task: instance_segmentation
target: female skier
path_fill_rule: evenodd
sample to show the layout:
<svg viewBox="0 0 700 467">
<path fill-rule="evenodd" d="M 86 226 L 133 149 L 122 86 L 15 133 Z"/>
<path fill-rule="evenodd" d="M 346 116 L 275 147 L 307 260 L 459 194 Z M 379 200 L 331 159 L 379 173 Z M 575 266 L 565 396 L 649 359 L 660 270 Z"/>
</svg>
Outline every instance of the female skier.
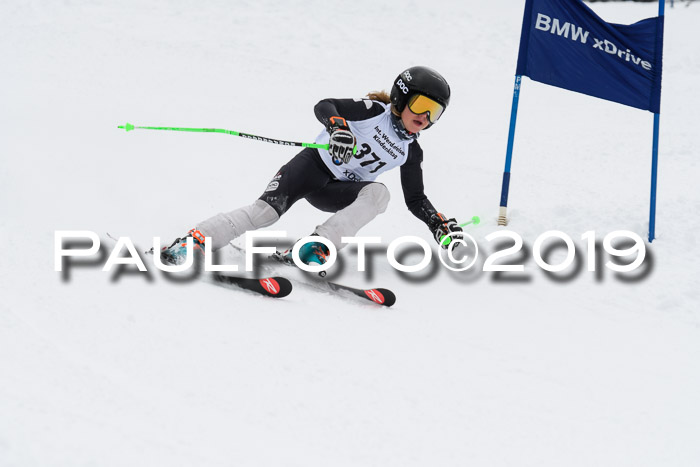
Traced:
<svg viewBox="0 0 700 467">
<path fill-rule="evenodd" d="M 401 166 L 401 183 L 406 205 L 415 216 L 426 224 L 442 248 L 448 248 L 441 240 L 444 235 L 451 234 L 452 238 L 459 238 L 461 230 L 454 218 L 449 219 L 435 209 L 424 193 L 422 168 L 423 152 L 417 140 L 420 132 L 436 123 L 450 102 L 450 86 L 440 74 L 428 67 L 416 66 L 403 71 L 394 81 L 390 96 L 385 92 L 369 93 L 366 99 L 324 99 L 314 107 L 315 115 L 325 128 L 317 138 L 315 143 L 328 144 L 329 150 L 305 148 L 278 171 L 259 198 L 252 204 L 227 213 L 221 213 L 200 223 L 184 237 L 176 239 L 170 246 L 162 249 L 160 258 L 172 264 L 182 264 L 186 258 L 186 238 L 192 236 L 195 247 L 203 250 L 205 237 L 210 237 L 213 252 L 248 231 L 269 226 L 277 221 L 294 203 L 303 198 L 321 211 L 336 213 L 316 228 L 312 234 L 327 238 L 340 250 L 342 236 L 352 236 L 379 214 L 385 211 L 390 197 L 386 186 L 374 181 L 381 173 Z M 305 264 L 324 264 L 329 251 L 322 242 L 308 242 L 299 249 L 299 257 Z M 291 261 L 291 247 L 285 254 Z"/>
</svg>

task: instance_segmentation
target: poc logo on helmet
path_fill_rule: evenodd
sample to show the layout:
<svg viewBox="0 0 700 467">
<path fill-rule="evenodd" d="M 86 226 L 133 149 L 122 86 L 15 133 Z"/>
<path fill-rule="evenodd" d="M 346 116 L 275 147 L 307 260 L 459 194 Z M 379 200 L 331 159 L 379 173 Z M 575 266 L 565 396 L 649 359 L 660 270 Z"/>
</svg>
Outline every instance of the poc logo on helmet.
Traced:
<svg viewBox="0 0 700 467">
<path fill-rule="evenodd" d="M 398 79 L 396 83 L 397 86 L 401 89 L 404 94 L 408 94 L 409 93 L 409 89 L 408 88 L 405 84 L 402 79 Z"/>
<path fill-rule="evenodd" d="M 410 70 L 406 70 L 403 74 L 403 75 L 406 80 L 410 82 L 412 79 L 412 77 L 410 73 Z"/>
</svg>

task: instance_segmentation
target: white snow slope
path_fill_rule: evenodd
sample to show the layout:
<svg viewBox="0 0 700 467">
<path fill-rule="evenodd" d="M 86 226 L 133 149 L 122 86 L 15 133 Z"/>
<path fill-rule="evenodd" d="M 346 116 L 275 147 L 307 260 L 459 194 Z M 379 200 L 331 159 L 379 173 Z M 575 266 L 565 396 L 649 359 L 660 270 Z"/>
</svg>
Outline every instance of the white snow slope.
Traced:
<svg viewBox="0 0 700 467">
<path fill-rule="evenodd" d="M 700 5 L 667 7 L 660 150 L 657 240 L 647 246 L 646 273 L 615 274 L 600 263 L 597 272 L 587 272 L 584 232 L 595 231 L 597 240 L 616 230 L 628 230 L 647 238 L 652 114 L 524 80 L 513 159 L 509 230 L 520 234 L 529 250 L 518 258 L 526 272 L 499 276 L 479 269 L 494 247 L 484 237 L 501 229 L 496 224 L 523 2 L 510 0 L 406 2 L 240 1 L 60 1 L 0 1 L 0 133 L 0 187 L 2 250 L 0 322 L 0 466 L 601 466 L 700 466 L 700 340 L 698 147 L 700 47 L 696 37 Z M 483 246 L 476 267 L 469 273 L 451 274 L 442 266 L 403 277 L 391 268 L 382 250 L 372 258 L 372 275 L 357 272 L 355 251 L 342 250 L 348 267 L 337 280 L 350 285 L 390 287 L 398 293 L 397 305 L 389 309 L 313 290 L 289 268 L 277 271 L 296 279 L 293 295 L 279 301 L 196 281 L 174 282 L 157 271 L 101 272 L 106 256 L 69 270 L 68 278 L 54 270 L 54 233 L 58 230 L 90 230 L 101 236 L 104 256 L 114 245 L 105 235 L 128 236 L 143 251 L 156 235 L 167 242 L 211 215 L 252 202 L 296 150 L 224 135 L 117 130 L 123 124 L 225 128 L 289 140 L 312 141 L 320 129 L 312 106 L 324 97 L 357 97 L 389 86 L 400 71 L 417 63 L 437 68 L 452 84 L 453 100 L 440 122 L 422 135 L 426 192 L 439 210 L 462 221 L 479 214 L 483 223 L 468 230 Z M 394 194 L 388 210 L 359 233 L 382 237 L 384 245 L 405 234 L 432 240 L 426 228 L 405 209 L 396 170 L 380 178 Z M 535 264 L 531 251 L 536 238 L 547 230 L 563 230 L 578 244 L 581 270 L 566 269 L 555 282 Z M 270 230 L 286 230 L 288 242 L 308 234 L 327 217 L 301 201 Z M 604 19 L 625 24 L 656 15 L 655 4 L 593 4 Z M 241 260 L 231 247 L 222 260 Z M 559 248 L 549 262 L 561 262 L 565 251 Z"/>
</svg>

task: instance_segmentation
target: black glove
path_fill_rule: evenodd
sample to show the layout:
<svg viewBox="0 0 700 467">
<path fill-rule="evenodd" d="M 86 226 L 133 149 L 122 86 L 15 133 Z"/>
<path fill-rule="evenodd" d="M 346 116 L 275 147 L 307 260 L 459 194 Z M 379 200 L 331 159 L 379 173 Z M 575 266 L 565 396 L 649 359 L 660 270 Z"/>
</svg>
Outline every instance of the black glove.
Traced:
<svg viewBox="0 0 700 467">
<path fill-rule="evenodd" d="M 462 234 L 463 229 L 459 226 L 454 218 L 447 219 L 443 214 L 439 213 L 431 214 L 429 227 L 437 242 L 442 248 L 447 249 L 452 241 L 459 239 L 460 240 L 464 239 Z M 450 233 L 450 237 L 444 237 Z M 455 244 L 459 245 L 460 243 Z"/>
<path fill-rule="evenodd" d="M 340 165 L 344 163 L 348 163 L 352 158 L 356 140 L 343 117 L 330 117 L 330 125 L 328 129 L 330 134 L 329 147 L 329 152 L 335 165 Z"/>
</svg>

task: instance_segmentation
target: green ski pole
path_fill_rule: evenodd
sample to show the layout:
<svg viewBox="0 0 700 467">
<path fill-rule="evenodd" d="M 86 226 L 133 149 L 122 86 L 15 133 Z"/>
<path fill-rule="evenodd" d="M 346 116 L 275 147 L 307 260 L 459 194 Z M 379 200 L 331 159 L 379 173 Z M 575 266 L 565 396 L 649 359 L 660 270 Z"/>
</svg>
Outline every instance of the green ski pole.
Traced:
<svg viewBox="0 0 700 467">
<path fill-rule="evenodd" d="M 191 128 L 169 127 L 138 126 L 128 123 L 124 125 L 119 125 L 118 129 L 124 129 L 128 132 L 137 129 L 157 130 L 190 132 L 211 133 L 220 133 L 243 137 L 249 139 L 281 145 L 290 146 L 296 146 L 312 148 L 329 149 L 329 145 L 325 144 L 294 142 L 269 138 L 230 130 L 209 128 Z M 354 154 L 356 151 L 356 147 L 353 152 Z"/>
</svg>

